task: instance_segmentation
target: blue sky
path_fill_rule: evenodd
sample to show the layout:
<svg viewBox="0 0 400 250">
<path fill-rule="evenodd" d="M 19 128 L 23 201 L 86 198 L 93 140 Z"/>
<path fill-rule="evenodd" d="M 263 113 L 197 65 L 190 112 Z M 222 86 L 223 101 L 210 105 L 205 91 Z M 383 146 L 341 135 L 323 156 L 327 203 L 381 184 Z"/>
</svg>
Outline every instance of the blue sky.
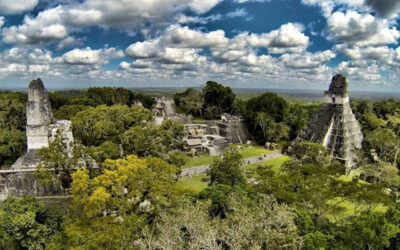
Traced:
<svg viewBox="0 0 400 250">
<path fill-rule="evenodd" d="M 0 89 L 24 88 L 31 79 L 41 77 L 49 88 L 59 89 L 72 88 L 86 88 L 90 86 L 173 87 L 200 86 L 208 80 L 214 80 L 233 87 L 250 88 L 326 89 L 332 75 L 339 73 L 346 75 L 353 89 L 382 91 L 398 91 L 400 67 L 399 27 L 400 1 L 394 0 L 12 0 L 0 0 Z"/>
</svg>

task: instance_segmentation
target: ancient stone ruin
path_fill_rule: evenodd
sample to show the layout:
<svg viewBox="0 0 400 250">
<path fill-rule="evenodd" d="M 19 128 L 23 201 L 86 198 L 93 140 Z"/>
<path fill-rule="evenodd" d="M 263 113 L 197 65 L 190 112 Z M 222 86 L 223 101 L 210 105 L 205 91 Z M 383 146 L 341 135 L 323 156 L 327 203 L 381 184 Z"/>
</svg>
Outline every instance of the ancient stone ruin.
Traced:
<svg viewBox="0 0 400 250">
<path fill-rule="evenodd" d="M 57 194 L 61 192 L 61 188 L 55 187 L 44 188 L 35 180 L 33 173 L 40 162 L 39 149 L 46 147 L 50 144 L 58 134 L 67 140 L 69 146 L 73 141 L 73 137 L 71 127 L 71 122 L 66 120 L 56 121 L 53 116 L 49 99 L 48 94 L 40 78 L 32 81 L 29 85 L 28 96 L 28 100 L 26 108 L 27 120 L 26 130 L 27 140 L 27 152 L 22 156 L 12 165 L 10 169 L 4 170 L 0 170 L 1 175 L 5 184 L 0 193 L 1 199 L 9 195 L 14 195 L 33 194 L 43 196 Z"/>
<path fill-rule="evenodd" d="M 155 103 L 152 108 L 152 112 L 155 118 L 155 122 L 158 126 L 162 124 L 164 120 L 166 120 L 170 119 L 179 121 L 183 123 L 189 123 L 191 120 L 191 118 L 186 116 L 187 115 L 179 114 L 176 111 L 176 106 L 174 100 L 169 98 L 163 97 L 156 97 L 155 99 Z"/>
<path fill-rule="evenodd" d="M 325 91 L 324 96 L 324 103 L 322 106 L 311 120 L 307 128 L 300 136 L 300 140 L 306 140 L 317 143 L 323 144 L 331 155 L 331 157 L 343 162 L 349 171 L 354 166 L 356 157 L 355 149 L 360 148 L 363 138 L 359 125 L 353 113 L 349 103 L 348 84 L 346 78 L 340 74 L 333 77 L 328 91 Z"/>
<path fill-rule="evenodd" d="M 186 150 L 192 154 L 199 154 L 204 153 L 213 156 L 220 155 L 223 149 L 227 148 L 230 144 L 243 143 L 249 142 L 249 133 L 241 117 L 231 115 L 225 113 L 221 115 L 221 121 L 209 121 L 193 123 L 188 123 L 184 124 L 185 130 L 185 135 L 184 140 L 187 145 Z"/>
<path fill-rule="evenodd" d="M 218 123 L 219 130 L 221 136 L 226 137 L 229 143 L 247 143 L 248 140 L 249 142 L 250 136 L 249 138 L 249 133 L 243 119 L 241 117 L 232 115 L 225 113 L 221 116 L 221 122 Z"/>
</svg>

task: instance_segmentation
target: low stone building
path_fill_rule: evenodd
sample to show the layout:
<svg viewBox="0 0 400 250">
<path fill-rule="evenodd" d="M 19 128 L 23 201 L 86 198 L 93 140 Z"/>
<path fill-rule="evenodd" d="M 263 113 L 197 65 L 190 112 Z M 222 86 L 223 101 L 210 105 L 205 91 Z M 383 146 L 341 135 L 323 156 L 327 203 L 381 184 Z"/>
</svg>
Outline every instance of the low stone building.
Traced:
<svg viewBox="0 0 400 250">
<path fill-rule="evenodd" d="M 155 103 L 151 109 L 153 114 L 155 118 L 155 122 L 158 126 L 162 124 L 164 120 L 172 119 L 173 120 L 177 120 L 183 123 L 188 123 L 191 121 L 191 117 L 182 114 L 178 114 L 176 111 L 176 106 L 174 100 L 164 97 L 156 97 L 155 99 Z"/>
<path fill-rule="evenodd" d="M 221 117 L 221 122 L 218 123 L 219 133 L 221 136 L 226 137 L 229 143 L 235 143 L 233 144 L 240 143 L 246 143 L 249 139 L 249 133 L 245 124 L 241 117 L 237 116 L 229 115 L 231 114 L 224 113 Z"/>
<path fill-rule="evenodd" d="M 350 106 L 349 99 L 348 83 L 346 78 L 340 74 L 335 76 L 334 76 L 328 90 L 324 92 L 324 102 L 322 106 L 310 121 L 307 128 L 299 137 L 300 140 L 306 140 L 324 145 L 330 153 L 332 158 L 334 158 L 344 163 L 347 169 L 349 170 L 354 166 L 356 158 L 355 150 L 361 148 L 361 145 L 363 138 L 359 125 L 354 115 Z"/>
</svg>

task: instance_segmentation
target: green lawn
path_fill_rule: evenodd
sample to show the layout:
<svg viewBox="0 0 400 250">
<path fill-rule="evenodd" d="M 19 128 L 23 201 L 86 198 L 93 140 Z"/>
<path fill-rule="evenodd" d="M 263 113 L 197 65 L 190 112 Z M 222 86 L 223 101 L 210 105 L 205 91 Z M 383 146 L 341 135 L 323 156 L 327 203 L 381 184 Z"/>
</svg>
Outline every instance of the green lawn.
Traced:
<svg viewBox="0 0 400 250">
<path fill-rule="evenodd" d="M 218 156 L 214 156 L 202 155 L 201 156 L 192 158 L 193 157 L 188 156 L 186 159 L 186 164 L 181 167 L 183 168 L 187 168 L 213 164 L 212 163 L 213 161 L 218 158 Z M 271 151 L 258 146 L 251 146 L 243 145 L 243 148 L 241 152 L 243 158 L 246 158 L 259 156 L 265 154 L 271 153 Z"/>
<path fill-rule="evenodd" d="M 186 164 L 181 167 L 183 168 L 187 168 L 201 166 L 206 165 L 210 165 L 214 160 L 218 158 L 218 156 L 214 156 L 202 155 L 198 157 L 187 157 Z"/>
<path fill-rule="evenodd" d="M 189 168 L 207 165 L 211 165 L 212 164 L 214 160 L 218 158 L 218 156 L 200 155 L 202 156 L 196 157 L 191 157 L 189 155 L 186 159 L 186 163 L 181 167 L 184 168 Z M 271 153 L 271 151 L 258 146 L 251 146 L 243 145 L 243 148 L 241 152 L 243 158 L 248 158 Z"/>
<path fill-rule="evenodd" d="M 200 192 L 208 186 L 208 182 L 206 182 L 202 181 L 202 179 L 207 176 L 204 174 L 200 174 L 202 175 L 197 175 L 190 178 L 182 177 L 184 178 L 179 179 L 178 184 L 196 192 Z M 278 158 L 263 162 L 264 163 L 246 165 L 242 167 L 245 170 L 250 170 L 255 168 L 259 165 L 272 165 L 274 170 L 278 171 L 282 164 L 290 159 L 288 156 L 284 156 Z"/>
<path fill-rule="evenodd" d="M 207 176 L 204 174 L 199 174 L 201 175 L 197 175 L 190 178 L 182 177 L 184 178 L 179 179 L 178 184 L 184 186 L 184 187 L 194 191 L 197 192 L 199 192 L 206 188 L 208 186 L 208 182 L 207 182 L 201 180 Z"/>
<path fill-rule="evenodd" d="M 387 209 L 388 208 L 381 204 L 374 204 L 373 206 L 356 202 L 354 202 L 347 200 L 341 201 L 342 197 L 338 197 L 334 199 L 327 202 L 330 204 L 339 203 L 336 209 L 331 211 L 328 215 L 327 213 L 327 218 L 332 221 L 343 219 L 344 219 L 350 216 L 354 216 L 354 215 L 372 208 L 372 211 L 376 212 L 380 212 L 384 213 Z"/>
<path fill-rule="evenodd" d="M 272 170 L 273 170 L 276 172 L 278 172 L 281 166 L 286 162 L 290 160 L 290 157 L 286 156 L 282 156 L 282 157 L 277 158 L 267 161 L 260 163 L 251 164 L 243 166 L 243 169 L 248 170 L 253 170 L 257 168 L 259 166 L 272 166 Z"/>
<path fill-rule="evenodd" d="M 242 154 L 243 158 L 246 158 L 260 156 L 260 155 L 267 154 L 271 153 L 271 151 L 258 146 L 244 146 L 241 152 L 241 156 Z"/>
</svg>

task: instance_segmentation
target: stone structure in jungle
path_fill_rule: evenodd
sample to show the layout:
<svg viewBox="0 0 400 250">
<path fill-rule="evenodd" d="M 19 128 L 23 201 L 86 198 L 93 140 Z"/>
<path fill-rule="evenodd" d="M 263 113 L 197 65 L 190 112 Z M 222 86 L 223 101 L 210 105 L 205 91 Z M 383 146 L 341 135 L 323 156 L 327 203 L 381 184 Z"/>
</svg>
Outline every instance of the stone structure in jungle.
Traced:
<svg viewBox="0 0 400 250">
<path fill-rule="evenodd" d="M 40 161 L 39 150 L 45 147 L 48 147 L 57 135 L 61 136 L 67 141 L 67 145 L 71 145 L 73 141 L 73 136 L 71 128 L 71 121 L 63 120 L 58 121 L 54 119 L 47 91 L 45 88 L 41 79 L 30 81 L 28 93 L 28 101 L 26 107 L 27 123 L 26 127 L 27 145 L 27 152 L 22 156 L 12 165 L 10 169 L 0 170 L 2 186 L 0 192 L 0 199 L 10 195 L 15 195 L 34 194 L 40 196 L 57 195 L 62 194 L 62 189 L 59 185 L 54 185 L 50 187 L 45 187 L 39 184 L 34 177 L 34 172 Z M 67 148 L 69 153 L 71 148 Z"/>
<path fill-rule="evenodd" d="M 344 163 L 347 169 L 349 170 L 354 166 L 356 158 L 355 149 L 361 148 L 361 145 L 363 138 L 359 125 L 354 115 L 350 106 L 349 99 L 348 83 L 345 77 L 341 74 L 334 76 L 328 90 L 324 94 L 324 102 L 322 106 L 311 120 L 306 129 L 300 136 L 299 140 L 306 140 L 317 143 L 321 143 L 328 151 L 331 155 L 331 158 L 334 158 Z"/>
</svg>

